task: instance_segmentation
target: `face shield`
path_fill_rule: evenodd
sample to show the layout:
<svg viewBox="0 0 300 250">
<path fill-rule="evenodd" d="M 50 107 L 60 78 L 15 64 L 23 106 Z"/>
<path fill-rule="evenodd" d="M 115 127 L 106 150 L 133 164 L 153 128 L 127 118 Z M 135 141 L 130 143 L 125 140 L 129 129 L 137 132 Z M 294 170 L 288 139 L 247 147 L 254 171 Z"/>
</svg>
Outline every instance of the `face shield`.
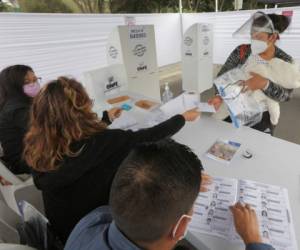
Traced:
<svg viewBox="0 0 300 250">
<path fill-rule="evenodd" d="M 233 33 L 233 38 L 243 37 L 243 38 L 247 37 L 247 38 L 251 37 L 256 33 L 260 33 L 262 32 L 270 34 L 278 33 L 277 29 L 276 31 L 275 29 L 272 21 L 268 15 L 262 12 L 256 12 L 237 30 Z"/>
</svg>

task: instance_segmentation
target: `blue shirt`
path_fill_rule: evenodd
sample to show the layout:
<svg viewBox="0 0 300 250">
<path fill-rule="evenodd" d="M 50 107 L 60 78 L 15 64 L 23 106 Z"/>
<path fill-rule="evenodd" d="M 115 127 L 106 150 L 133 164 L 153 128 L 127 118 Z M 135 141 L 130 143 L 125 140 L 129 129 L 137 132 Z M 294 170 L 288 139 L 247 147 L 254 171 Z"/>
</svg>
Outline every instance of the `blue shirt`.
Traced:
<svg viewBox="0 0 300 250">
<path fill-rule="evenodd" d="M 72 232 L 65 246 L 65 250 L 142 250 L 123 235 L 117 227 L 111 215 L 110 210 L 108 206 L 104 206 L 96 209 L 83 218 L 76 226 Z M 246 250 L 274 250 L 270 245 L 264 244 L 250 244 L 246 246 Z"/>
</svg>

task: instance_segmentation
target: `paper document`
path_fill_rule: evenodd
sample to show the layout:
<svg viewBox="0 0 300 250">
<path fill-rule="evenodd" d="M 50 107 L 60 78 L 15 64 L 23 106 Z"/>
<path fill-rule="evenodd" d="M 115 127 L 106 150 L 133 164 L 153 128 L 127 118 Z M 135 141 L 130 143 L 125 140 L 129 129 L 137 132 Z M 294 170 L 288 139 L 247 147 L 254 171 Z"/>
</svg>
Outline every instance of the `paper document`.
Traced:
<svg viewBox="0 0 300 250">
<path fill-rule="evenodd" d="M 213 180 L 213 184 L 209 187 L 209 191 L 204 193 L 199 193 L 198 197 L 195 203 L 194 214 L 191 222 L 189 228 L 193 232 L 206 234 L 223 238 L 232 241 L 242 242 L 240 236 L 236 233 L 231 212 L 228 207 L 239 201 L 245 204 L 249 204 L 256 212 L 260 228 L 261 235 L 264 242 L 272 245 L 277 250 L 297 250 L 297 246 L 291 211 L 289 202 L 287 189 L 277 186 L 270 185 L 247 180 L 240 180 L 227 178 L 215 177 Z"/>
<path fill-rule="evenodd" d="M 240 147 L 241 145 L 240 143 L 226 140 L 217 140 L 209 149 L 206 153 L 206 156 L 217 161 L 226 163 L 230 163 L 230 162 L 233 158 Z"/>
<path fill-rule="evenodd" d="M 199 97 L 197 94 L 191 93 L 184 93 L 162 105 L 160 108 L 167 117 L 170 117 L 179 114 L 181 114 L 191 109 L 196 108 L 198 107 L 199 101 Z"/>
<path fill-rule="evenodd" d="M 127 111 L 123 111 L 120 117 L 114 120 L 112 124 L 109 127 L 109 128 L 114 129 L 125 129 L 123 130 L 131 129 L 138 124 L 137 120 Z"/>
<path fill-rule="evenodd" d="M 199 110 L 202 112 L 212 113 L 216 113 L 216 111 L 213 105 L 209 105 L 208 103 L 200 102 L 198 105 Z"/>
</svg>

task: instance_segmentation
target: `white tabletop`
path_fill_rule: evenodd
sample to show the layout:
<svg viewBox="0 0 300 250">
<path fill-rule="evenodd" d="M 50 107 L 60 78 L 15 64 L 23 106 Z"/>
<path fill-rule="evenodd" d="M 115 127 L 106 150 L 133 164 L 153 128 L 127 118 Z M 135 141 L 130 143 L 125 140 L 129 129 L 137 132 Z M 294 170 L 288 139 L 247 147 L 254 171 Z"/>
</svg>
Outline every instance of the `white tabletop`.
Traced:
<svg viewBox="0 0 300 250">
<path fill-rule="evenodd" d="M 291 208 L 298 246 L 300 250 L 300 237 L 300 145 L 294 144 L 254 130 L 250 128 L 244 127 L 237 129 L 233 128 L 232 125 L 209 117 L 202 116 L 198 122 L 188 123 L 185 126 L 179 133 L 174 136 L 174 139 L 191 147 L 201 160 L 205 169 L 210 175 L 252 180 L 284 187 L 288 189 Z M 226 139 L 236 141 L 243 144 L 237 154 L 229 165 L 226 165 L 210 159 L 204 155 L 207 150 L 217 139 Z M 188 239 L 201 250 L 201 243 L 198 244 L 198 240 L 202 241 L 209 249 L 216 250 L 227 250 L 244 249 L 244 246 L 234 244 L 216 237 L 197 234 L 197 235 L 189 233 Z M 249 149 L 253 154 L 252 159 L 247 159 L 241 156 L 244 149 Z"/>
</svg>

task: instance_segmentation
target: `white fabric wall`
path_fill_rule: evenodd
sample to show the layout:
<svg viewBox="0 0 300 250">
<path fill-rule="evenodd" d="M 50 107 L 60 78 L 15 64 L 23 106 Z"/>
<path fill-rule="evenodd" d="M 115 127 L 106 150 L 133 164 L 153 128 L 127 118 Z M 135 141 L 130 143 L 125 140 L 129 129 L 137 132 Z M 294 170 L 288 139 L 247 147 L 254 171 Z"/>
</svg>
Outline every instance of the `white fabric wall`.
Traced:
<svg viewBox="0 0 300 250">
<path fill-rule="evenodd" d="M 240 44 L 245 43 L 249 43 L 249 40 L 234 38 L 232 36 L 233 32 L 239 28 L 244 22 L 250 18 L 251 14 L 257 11 L 245 11 L 225 12 L 211 13 L 189 14 L 183 14 L 183 31 L 186 31 L 187 28 L 193 24 L 199 22 L 206 22 L 214 24 L 214 63 L 218 63 L 223 64 L 230 53 L 234 48 Z M 292 8 L 283 8 L 263 10 L 264 12 L 281 14 L 283 10 L 288 10 L 292 9 L 294 13 L 291 25 L 285 33 L 281 35 L 281 39 L 277 45 L 297 60 L 300 61 L 300 7 L 294 7 Z"/>
<path fill-rule="evenodd" d="M 17 13 L 0 13 L 0 70 L 9 65 L 20 63 L 32 66 L 38 75 L 46 80 L 54 78 L 60 75 L 71 75 L 81 78 L 82 72 L 105 66 L 107 65 L 105 51 L 108 35 L 116 25 L 123 25 L 125 15 L 100 14 L 96 15 L 70 14 L 39 14 Z M 195 22 L 208 22 L 214 24 L 214 63 L 224 63 L 228 55 L 237 45 L 249 41 L 232 38 L 232 33 L 249 18 L 253 11 L 241 11 L 237 12 L 202 13 L 192 14 L 182 14 L 183 32 Z M 179 14 L 140 14 L 133 15 L 136 19 L 136 24 L 155 24 L 158 65 L 161 66 L 181 61 L 181 18 Z M 296 59 L 300 61 L 300 8 L 293 7 L 294 13 L 292 26 L 282 37 L 279 46 Z M 267 11 L 281 13 L 282 9 L 273 9 Z"/>
<path fill-rule="evenodd" d="M 76 77 L 80 77 L 82 72 L 97 68 L 102 67 L 107 65 L 105 50 L 108 36 L 112 29 L 118 25 L 124 25 L 124 15 L 92 15 L 70 14 L 48 14 L 0 13 L 0 69 L 13 64 L 27 64 L 33 67 L 37 74 L 46 80 L 54 78 L 60 75 L 72 75 Z M 178 14 L 152 15 L 135 15 L 136 19 L 136 24 L 154 24 L 155 28 L 158 59 L 158 65 L 160 66 L 180 61 L 181 57 L 180 50 L 180 41 L 181 37 L 180 24 L 180 17 Z"/>
</svg>

